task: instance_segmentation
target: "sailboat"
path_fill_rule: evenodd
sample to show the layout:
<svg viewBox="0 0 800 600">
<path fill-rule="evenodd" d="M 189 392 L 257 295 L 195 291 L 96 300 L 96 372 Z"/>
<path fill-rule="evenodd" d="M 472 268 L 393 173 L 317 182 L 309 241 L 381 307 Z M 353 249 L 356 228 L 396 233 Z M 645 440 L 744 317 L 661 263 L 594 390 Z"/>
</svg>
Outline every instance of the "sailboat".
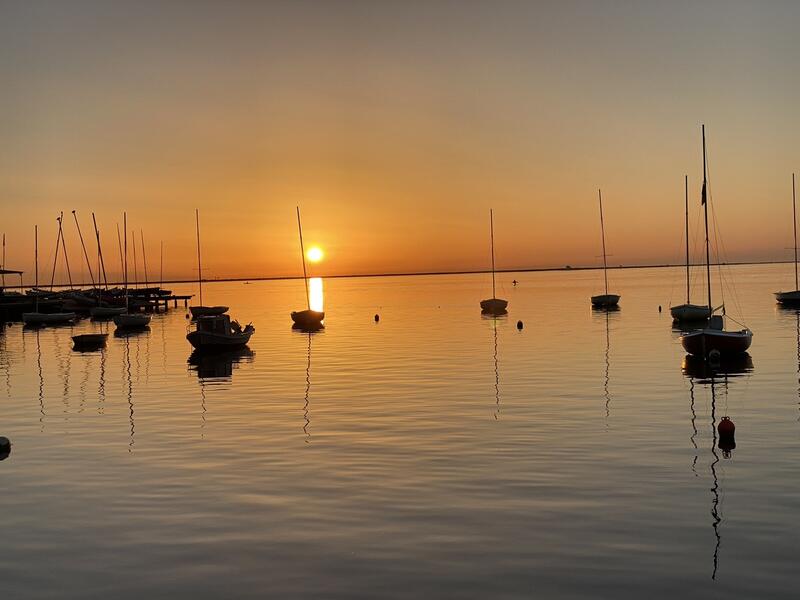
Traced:
<svg viewBox="0 0 800 600">
<path fill-rule="evenodd" d="M 689 354 L 706 358 L 713 352 L 721 357 L 728 356 L 734 356 L 746 352 L 752 342 L 752 332 L 747 328 L 737 331 L 724 331 L 724 320 L 722 315 L 713 315 L 713 310 L 707 327 L 681 336 L 681 342 L 683 347 Z M 713 307 L 711 289 L 709 236 L 708 228 L 707 175 L 707 162 L 706 153 L 705 130 L 703 124 L 702 129 L 703 161 L 703 182 L 701 200 L 704 210 L 707 288 L 708 307 Z M 722 307 L 724 315 L 724 304 Z"/>
<path fill-rule="evenodd" d="M 689 220 L 688 197 L 688 176 L 685 176 L 685 233 L 686 255 L 686 303 L 671 307 L 670 312 L 674 321 L 679 322 L 699 321 L 706 320 L 711 316 L 711 308 L 708 306 L 703 306 L 691 304 L 690 297 L 690 265 L 689 242 Z"/>
<path fill-rule="evenodd" d="M 785 305 L 795 306 L 800 305 L 800 284 L 798 281 L 798 253 L 797 236 L 796 213 L 795 175 L 793 172 L 792 177 L 792 194 L 793 216 L 794 250 L 795 286 L 795 290 L 786 292 L 778 292 L 774 294 L 778 303 Z"/>
<path fill-rule="evenodd" d="M 492 276 L 492 298 L 483 300 L 479 303 L 483 314 L 500 315 L 506 314 L 507 310 L 508 301 L 503 299 L 496 298 L 495 267 L 494 245 L 493 228 L 493 210 L 490 209 L 490 234 L 491 254 Z"/>
<path fill-rule="evenodd" d="M 604 224 L 602 198 L 601 191 L 598 190 L 600 213 L 601 235 L 602 242 L 603 260 L 604 284 L 604 293 L 591 297 L 591 303 L 594 308 L 612 308 L 617 306 L 621 296 L 617 294 L 610 294 L 608 290 L 607 263 L 607 257 L 605 241 Z"/>
<path fill-rule="evenodd" d="M 198 278 L 199 296 L 200 306 L 190 306 L 190 312 L 195 319 L 201 316 L 218 316 L 228 312 L 228 306 L 204 306 L 202 292 L 202 273 L 200 247 L 199 212 L 196 208 L 196 230 L 197 246 L 198 268 Z"/>
<path fill-rule="evenodd" d="M 114 316 L 113 320 L 118 330 L 144 328 L 150 323 L 151 319 L 150 315 L 143 314 L 129 313 L 128 269 L 127 256 L 127 223 L 126 214 L 124 213 L 123 217 L 124 227 L 123 225 L 124 241 L 124 273 L 125 313 Z"/>
<path fill-rule="evenodd" d="M 75 320 L 76 316 L 75 312 L 65 312 L 43 313 L 39 312 L 40 293 L 34 294 L 34 312 L 30 312 L 22 313 L 22 322 L 29 325 L 37 325 L 54 324 L 69 323 Z M 35 289 L 38 289 L 38 226 L 35 226 Z"/>
<path fill-rule="evenodd" d="M 323 328 L 323 321 L 325 317 L 325 313 L 321 311 L 315 311 L 310 308 L 310 297 L 303 239 L 302 230 L 299 207 L 296 207 L 303 271 L 303 275 L 305 287 L 307 304 L 307 310 L 293 311 L 291 317 L 294 323 L 294 327 L 305 330 L 313 330 Z"/>
</svg>

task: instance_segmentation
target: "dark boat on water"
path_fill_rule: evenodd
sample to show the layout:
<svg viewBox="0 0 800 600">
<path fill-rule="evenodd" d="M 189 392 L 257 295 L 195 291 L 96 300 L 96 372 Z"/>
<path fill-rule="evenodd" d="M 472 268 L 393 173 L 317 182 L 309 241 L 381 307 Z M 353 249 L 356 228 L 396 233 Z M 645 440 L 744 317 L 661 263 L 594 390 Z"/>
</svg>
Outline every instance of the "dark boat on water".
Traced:
<svg viewBox="0 0 800 600">
<path fill-rule="evenodd" d="M 255 330 L 251 323 L 242 328 L 237 321 L 231 321 L 228 315 L 198 317 L 196 324 L 196 329 L 187 335 L 187 339 L 196 350 L 229 350 L 244 347 L 249 341 Z"/>
<path fill-rule="evenodd" d="M 601 233 L 603 260 L 604 288 L 604 293 L 591 297 L 591 303 L 594 308 L 602 309 L 617 308 L 620 299 L 620 295 L 611 293 L 608 290 L 607 263 L 607 256 L 605 240 L 603 210 L 601 190 L 598 191 L 600 215 Z"/>
<path fill-rule="evenodd" d="M 724 331 L 724 320 L 722 315 L 712 315 L 706 327 L 682 335 L 680 339 L 684 349 L 691 355 L 706 358 L 713 354 L 723 357 L 728 357 L 747 352 L 752 342 L 753 332 L 746 328 L 736 331 Z M 701 199 L 704 210 L 707 288 L 708 307 L 712 307 L 710 264 L 710 252 L 708 226 L 707 169 L 705 134 L 704 125 L 702 130 L 703 148 L 703 183 Z M 724 305 L 720 307 L 724 314 Z"/>
<path fill-rule="evenodd" d="M 304 281 L 307 305 L 307 309 L 305 310 L 291 312 L 291 316 L 294 328 L 310 331 L 318 330 L 324 328 L 323 321 L 326 314 L 322 311 L 315 311 L 310 308 L 310 297 L 303 239 L 302 230 L 299 207 L 299 205 L 296 210 L 300 243 L 301 254 L 303 269 L 303 277 Z"/>
</svg>

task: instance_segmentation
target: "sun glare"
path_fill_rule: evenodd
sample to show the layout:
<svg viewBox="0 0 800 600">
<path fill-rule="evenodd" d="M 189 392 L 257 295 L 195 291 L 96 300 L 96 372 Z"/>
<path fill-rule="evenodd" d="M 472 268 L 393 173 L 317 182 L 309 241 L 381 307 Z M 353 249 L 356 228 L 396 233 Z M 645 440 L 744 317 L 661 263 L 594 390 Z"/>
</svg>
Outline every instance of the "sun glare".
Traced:
<svg viewBox="0 0 800 600">
<path fill-rule="evenodd" d="M 309 261 L 314 262 L 318 262 L 322 260 L 324 256 L 322 249 L 316 246 L 309 248 L 306 254 Z"/>
</svg>

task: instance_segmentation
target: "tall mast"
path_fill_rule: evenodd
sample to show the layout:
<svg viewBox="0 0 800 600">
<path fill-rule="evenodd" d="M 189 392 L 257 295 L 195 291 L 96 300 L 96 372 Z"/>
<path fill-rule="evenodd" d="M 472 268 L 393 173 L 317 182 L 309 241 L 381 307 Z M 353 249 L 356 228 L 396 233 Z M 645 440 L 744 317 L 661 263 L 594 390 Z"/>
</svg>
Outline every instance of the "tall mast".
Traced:
<svg viewBox="0 0 800 600">
<path fill-rule="evenodd" d="M 39 283 L 38 276 L 38 225 L 35 225 L 35 286 L 36 291 L 35 296 L 35 312 L 38 312 L 39 304 L 39 300 L 38 287 Z"/>
<path fill-rule="evenodd" d="M 132 231 L 132 236 L 131 240 L 133 252 L 134 281 L 134 287 L 138 289 L 138 276 L 137 261 L 136 250 L 135 235 L 135 231 L 136 230 Z M 127 232 L 126 235 L 127 238 Z"/>
<path fill-rule="evenodd" d="M 706 253 L 707 279 L 707 284 L 708 304 L 709 310 L 713 311 L 710 271 L 710 258 L 709 241 L 708 218 L 707 187 L 707 162 L 706 151 L 705 128 L 703 123 L 702 128 L 703 162 L 703 182 L 701 200 L 704 210 L 705 237 Z"/>
<path fill-rule="evenodd" d="M 73 216 L 79 236 L 84 256 L 86 261 L 93 287 L 95 287 L 95 281 L 87 251 L 85 245 L 84 241 L 77 217 L 76 210 L 72 210 Z M 98 277 L 99 279 L 99 272 Z"/>
<path fill-rule="evenodd" d="M 0 267 L 0 269 L 4 269 L 6 264 L 6 244 L 5 233 L 3 233 L 2 240 L 2 264 Z M 5 274 L 2 274 L 2 286 L 5 287 Z"/>
<path fill-rule="evenodd" d="M 59 228 L 58 228 L 56 244 L 54 261 L 53 268 L 51 276 L 51 282 L 50 287 L 51 291 L 53 291 L 55 274 L 57 265 L 57 261 L 60 249 L 60 245 L 62 232 L 61 225 L 61 218 L 57 216 L 57 220 L 59 224 Z"/>
<path fill-rule="evenodd" d="M 306 268 L 304 247 L 303 240 L 301 223 L 300 216 L 299 206 L 296 207 L 299 234 L 301 250 L 301 254 L 303 267 L 304 280 L 306 292 L 307 307 L 310 311 L 310 300 L 308 284 L 308 280 Z"/>
<path fill-rule="evenodd" d="M 124 268 L 123 251 L 121 237 L 118 223 L 116 223 L 116 227 L 118 239 L 119 258 L 120 258 L 121 275 L 125 276 L 124 275 Z"/>
<path fill-rule="evenodd" d="M 124 277 L 125 301 L 126 313 L 128 310 L 129 305 L 128 282 L 128 276 L 127 253 L 127 228 L 126 211 L 123 214 L 123 222 L 124 244 L 124 263 L 123 261 Z"/>
<path fill-rule="evenodd" d="M 796 209 L 795 179 L 794 172 L 792 175 L 792 187 L 793 209 L 793 217 L 794 239 L 794 250 L 795 272 L 795 289 L 800 288 L 798 284 L 798 257 L 797 234 Z"/>
<path fill-rule="evenodd" d="M 164 288 L 163 287 L 163 239 L 160 244 L 160 287 Z"/>
<path fill-rule="evenodd" d="M 602 249 L 603 254 L 604 276 L 605 294 L 608 294 L 607 264 L 606 253 L 604 226 L 601 189 L 598 189 L 599 202 L 601 227 Z"/>
<path fill-rule="evenodd" d="M 140 229 L 140 233 L 141 245 L 143 264 L 144 274 L 145 288 L 147 288 L 149 284 L 148 279 L 146 257 L 146 253 L 143 235 L 143 230 Z"/>
<path fill-rule="evenodd" d="M 203 304 L 202 295 L 202 282 L 201 265 L 200 242 L 199 217 L 199 209 L 196 209 L 196 230 L 197 248 L 198 270 L 198 278 L 199 294 L 200 306 L 204 305 Z"/>
<path fill-rule="evenodd" d="M 688 175 L 685 175 L 685 233 L 686 255 L 686 284 L 687 304 L 690 304 L 690 266 L 689 243 L 689 219 L 688 196 Z"/>
<path fill-rule="evenodd" d="M 493 226 L 493 211 L 494 210 L 490 209 L 490 228 L 491 250 L 492 277 L 492 296 L 493 300 L 496 296 L 495 285 L 495 260 L 494 249 Z"/>
<path fill-rule="evenodd" d="M 105 288 L 108 289 L 108 285 L 107 278 L 102 251 L 100 240 L 99 230 L 97 227 L 95 214 L 96 213 L 92 212 L 92 217 L 94 229 L 96 236 L 97 245 L 98 251 L 99 265 L 98 280 L 98 288 L 100 284 L 100 275 L 102 272 L 102 277 L 105 284 Z"/>
</svg>

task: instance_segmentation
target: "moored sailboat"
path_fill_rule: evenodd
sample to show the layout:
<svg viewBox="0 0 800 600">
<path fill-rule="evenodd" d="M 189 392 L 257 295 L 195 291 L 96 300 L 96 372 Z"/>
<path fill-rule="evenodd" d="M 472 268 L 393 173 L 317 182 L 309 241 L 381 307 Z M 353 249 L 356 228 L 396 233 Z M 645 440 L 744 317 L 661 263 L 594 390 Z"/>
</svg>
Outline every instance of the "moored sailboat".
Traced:
<svg viewBox="0 0 800 600">
<path fill-rule="evenodd" d="M 310 306 L 310 297 L 303 239 L 302 230 L 299 207 L 296 208 L 300 245 L 303 269 L 303 277 L 304 281 L 307 305 L 307 309 L 299 311 L 293 311 L 290 315 L 294 323 L 293 327 L 304 330 L 317 330 L 324 327 L 323 322 L 326 314 L 322 311 L 312 310 Z"/>
<path fill-rule="evenodd" d="M 688 176 L 685 176 L 685 237 L 686 259 L 686 303 L 671 307 L 670 312 L 674 321 L 679 322 L 705 321 L 711 316 L 711 308 L 707 306 L 696 305 L 691 303 L 690 284 L 690 265 L 689 242 L 689 222 L 688 199 Z"/>
<path fill-rule="evenodd" d="M 189 309 L 193 318 L 197 318 L 203 316 L 218 316 L 228 312 L 228 306 L 203 306 L 202 276 L 199 221 L 199 209 L 196 209 L 196 230 L 197 248 L 198 268 L 199 306 L 190 306 Z"/>
<path fill-rule="evenodd" d="M 591 303 L 594 308 L 612 308 L 617 307 L 620 299 L 620 295 L 611 293 L 608 290 L 607 263 L 607 257 L 605 239 L 603 210 L 601 190 L 598 190 L 600 213 L 601 234 L 603 258 L 604 290 L 603 294 L 597 295 L 591 297 Z"/>
<path fill-rule="evenodd" d="M 507 313 L 508 300 L 496 298 L 495 267 L 494 242 L 493 229 L 493 210 L 490 208 L 490 236 L 492 280 L 492 297 L 481 301 L 480 305 L 482 313 L 492 315 L 502 315 Z"/>
<path fill-rule="evenodd" d="M 40 294 L 34 294 L 34 312 L 23 312 L 21 316 L 23 322 L 27 325 L 40 325 L 72 323 L 76 318 L 76 313 L 72 312 L 62 312 L 44 313 L 40 312 Z M 35 289 L 38 288 L 38 226 L 35 226 Z"/>
<path fill-rule="evenodd" d="M 774 294 L 778 303 L 787 306 L 800 306 L 800 283 L 798 280 L 798 255 L 797 232 L 796 209 L 795 176 L 793 172 L 792 177 L 792 195 L 793 217 L 794 251 L 795 290 L 785 292 L 781 291 Z"/>
<path fill-rule="evenodd" d="M 738 331 L 725 331 L 723 315 L 712 315 L 707 327 L 682 335 L 680 339 L 683 347 L 690 355 L 706 357 L 714 353 L 722 357 L 740 354 L 746 352 L 752 343 L 752 331 L 746 328 Z M 704 210 L 706 265 L 708 306 L 713 307 L 710 270 L 710 248 L 708 228 L 707 167 L 705 132 L 703 125 L 702 130 L 703 158 L 703 182 L 701 200 Z M 724 314 L 724 305 L 720 307 Z"/>
<path fill-rule="evenodd" d="M 124 232 L 124 282 L 125 304 L 125 313 L 114 316 L 113 320 L 118 329 L 133 329 L 146 328 L 149 324 L 152 318 L 148 315 L 129 312 L 130 305 L 128 281 L 127 244 L 127 224 L 126 213 L 123 217 L 124 224 L 123 228 Z"/>
</svg>

